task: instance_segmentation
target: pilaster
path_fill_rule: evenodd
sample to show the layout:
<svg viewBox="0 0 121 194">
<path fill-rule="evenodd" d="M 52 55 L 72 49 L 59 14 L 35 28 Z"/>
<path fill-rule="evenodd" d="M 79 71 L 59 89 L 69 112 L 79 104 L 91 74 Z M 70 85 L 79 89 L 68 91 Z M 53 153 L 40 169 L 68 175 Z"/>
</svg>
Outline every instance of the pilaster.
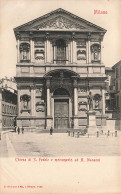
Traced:
<svg viewBox="0 0 121 194">
<path fill-rule="evenodd" d="M 89 33 L 88 36 L 88 63 L 91 63 L 91 56 L 90 43 L 91 37 L 91 33 Z"/>
<path fill-rule="evenodd" d="M 35 116 L 35 86 L 30 86 L 31 88 L 31 115 L 34 116 Z"/>
<path fill-rule="evenodd" d="M 17 98 L 18 110 L 18 116 L 20 116 L 21 105 L 20 98 L 20 87 L 17 87 Z"/>
<path fill-rule="evenodd" d="M 102 114 L 105 115 L 105 90 L 106 89 L 102 88 Z"/>
<path fill-rule="evenodd" d="M 72 35 L 72 63 L 76 63 L 76 45 L 75 36 L 75 32 L 73 32 Z"/>
<path fill-rule="evenodd" d="M 46 78 L 46 82 L 47 94 L 47 116 L 50 116 L 50 82 L 51 76 L 47 76 Z"/>
<path fill-rule="evenodd" d="M 78 93 L 77 89 L 78 85 L 77 83 L 78 77 L 76 76 L 72 76 L 73 80 L 74 94 L 74 128 L 78 128 Z"/>
<path fill-rule="evenodd" d="M 100 44 L 101 48 L 100 55 L 100 62 L 103 63 L 103 38 L 104 34 L 102 32 L 100 35 Z"/>
<path fill-rule="evenodd" d="M 34 62 L 34 43 L 32 37 L 30 40 L 30 49 L 31 47 L 30 52 L 31 62 Z"/>
<path fill-rule="evenodd" d="M 51 46 L 49 38 L 49 34 L 48 31 L 45 35 L 45 63 L 50 63 L 51 61 Z"/>
<path fill-rule="evenodd" d="M 16 36 L 17 42 L 17 63 L 21 62 L 20 61 L 20 48 L 19 50 L 20 42 L 20 36 L 19 32 Z"/>
</svg>

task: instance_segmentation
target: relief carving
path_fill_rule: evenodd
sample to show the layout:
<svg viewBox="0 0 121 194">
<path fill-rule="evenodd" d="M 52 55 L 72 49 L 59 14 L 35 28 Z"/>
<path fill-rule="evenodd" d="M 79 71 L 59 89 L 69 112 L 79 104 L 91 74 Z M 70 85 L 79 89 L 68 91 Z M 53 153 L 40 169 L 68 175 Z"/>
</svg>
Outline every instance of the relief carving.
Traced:
<svg viewBox="0 0 121 194">
<path fill-rule="evenodd" d="M 38 50 L 35 50 L 35 59 L 38 60 L 44 60 L 45 56 L 44 58 L 44 50 L 40 49 L 36 49 Z"/>
<path fill-rule="evenodd" d="M 36 94 L 40 96 L 42 96 L 42 88 L 37 88 L 36 90 Z"/>
<path fill-rule="evenodd" d="M 86 94 L 87 93 L 87 89 L 85 88 L 78 88 L 78 93 L 81 94 Z"/>
<path fill-rule="evenodd" d="M 45 103 L 41 101 L 42 102 L 37 102 L 36 105 L 36 112 L 44 112 L 45 110 Z"/>
<path fill-rule="evenodd" d="M 78 50 L 77 53 L 77 60 L 86 60 L 86 51 L 84 50 Z"/>
<path fill-rule="evenodd" d="M 86 111 L 87 109 L 87 102 L 83 101 L 82 101 L 78 103 L 78 110 L 81 111 Z"/>
<path fill-rule="evenodd" d="M 59 29 L 84 29 L 86 28 L 78 24 L 76 24 L 72 21 L 65 18 L 61 16 L 60 16 L 58 17 L 57 17 L 53 19 L 51 19 L 51 20 L 36 27 L 38 30 L 41 29 L 45 28 L 45 29 L 47 28 L 52 29 L 50 28 Z"/>
</svg>

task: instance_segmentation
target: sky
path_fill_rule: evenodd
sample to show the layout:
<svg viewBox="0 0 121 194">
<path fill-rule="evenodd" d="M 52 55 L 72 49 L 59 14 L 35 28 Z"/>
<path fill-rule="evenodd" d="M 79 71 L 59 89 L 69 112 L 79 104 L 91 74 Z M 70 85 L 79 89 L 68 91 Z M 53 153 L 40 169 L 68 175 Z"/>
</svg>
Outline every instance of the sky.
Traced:
<svg viewBox="0 0 121 194">
<path fill-rule="evenodd" d="M 106 67 L 110 67 L 117 63 L 121 58 L 121 19 L 120 21 L 121 15 L 121 0 L 0 0 L 0 78 L 7 76 L 8 78 L 16 76 L 17 51 L 16 46 L 16 40 L 14 35 L 13 28 L 14 28 L 30 21 L 39 17 L 56 9 L 61 8 L 66 10 L 74 14 L 95 24 L 107 30 L 107 31 L 104 37 L 103 44 L 103 62 Z M 107 11 L 107 14 L 94 14 L 94 10 Z"/>
</svg>

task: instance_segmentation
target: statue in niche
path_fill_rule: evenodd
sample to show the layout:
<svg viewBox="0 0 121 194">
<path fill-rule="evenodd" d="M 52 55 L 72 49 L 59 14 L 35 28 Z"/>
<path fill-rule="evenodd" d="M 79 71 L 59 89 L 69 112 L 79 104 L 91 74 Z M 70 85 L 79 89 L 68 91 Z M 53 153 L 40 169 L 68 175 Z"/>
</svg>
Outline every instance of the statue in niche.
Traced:
<svg viewBox="0 0 121 194">
<path fill-rule="evenodd" d="M 95 105 L 95 109 L 99 109 L 99 106 L 101 98 L 100 94 L 96 94 L 94 97 Z"/>
<path fill-rule="evenodd" d="M 94 60 L 98 60 L 98 53 L 96 51 L 94 54 Z"/>
<path fill-rule="evenodd" d="M 93 97 L 90 91 L 88 97 L 89 110 L 93 110 Z"/>
<path fill-rule="evenodd" d="M 27 109 L 28 105 L 28 103 L 26 99 L 25 101 L 24 99 L 23 104 L 24 109 Z"/>
<path fill-rule="evenodd" d="M 99 107 L 99 101 L 97 99 L 95 102 L 95 109 L 98 109 Z"/>
<path fill-rule="evenodd" d="M 20 98 L 20 101 L 22 101 L 22 109 L 27 110 L 29 108 L 28 105 L 28 104 L 30 100 L 30 96 L 26 94 L 24 96 L 23 94 Z"/>
</svg>

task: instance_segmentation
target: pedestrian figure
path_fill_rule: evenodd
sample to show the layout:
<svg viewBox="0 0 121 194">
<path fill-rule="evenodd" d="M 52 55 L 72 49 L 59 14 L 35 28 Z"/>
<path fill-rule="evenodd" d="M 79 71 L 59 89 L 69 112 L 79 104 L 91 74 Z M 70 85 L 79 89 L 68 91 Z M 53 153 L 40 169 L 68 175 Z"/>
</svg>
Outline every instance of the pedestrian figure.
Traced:
<svg viewBox="0 0 121 194">
<path fill-rule="evenodd" d="M 107 136 L 111 135 L 110 134 L 110 131 L 108 130 Z"/>
<path fill-rule="evenodd" d="M 15 132 L 17 132 L 17 126 L 15 126 Z"/>
<path fill-rule="evenodd" d="M 50 135 L 52 135 L 53 131 L 53 129 L 51 125 L 50 131 Z"/>
<path fill-rule="evenodd" d="M 115 131 L 115 137 L 117 137 L 117 131 Z"/>
<path fill-rule="evenodd" d="M 24 132 L 24 128 L 22 126 L 22 135 Z"/>
<path fill-rule="evenodd" d="M 99 131 L 97 131 L 97 137 L 99 137 Z"/>
<path fill-rule="evenodd" d="M 18 135 L 20 132 L 20 128 L 18 126 L 18 130 L 17 128 L 18 131 Z"/>
</svg>

